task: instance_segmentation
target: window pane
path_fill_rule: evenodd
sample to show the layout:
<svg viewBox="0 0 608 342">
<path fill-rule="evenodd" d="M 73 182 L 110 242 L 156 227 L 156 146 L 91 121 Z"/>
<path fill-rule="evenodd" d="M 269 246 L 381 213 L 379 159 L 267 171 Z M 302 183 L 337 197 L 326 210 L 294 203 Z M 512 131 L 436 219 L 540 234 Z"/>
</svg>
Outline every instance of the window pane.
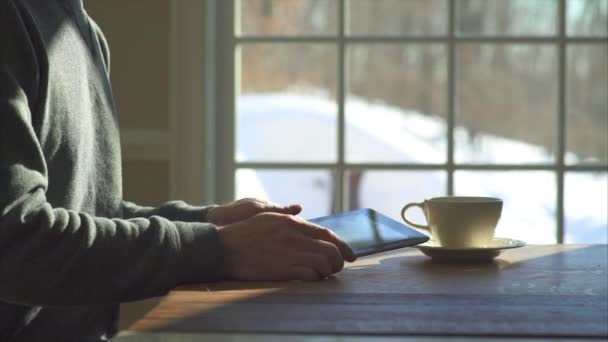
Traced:
<svg viewBox="0 0 608 342">
<path fill-rule="evenodd" d="M 348 205 L 349 209 L 372 208 L 398 221 L 403 222 L 400 213 L 404 205 L 411 202 L 420 202 L 428 198 L 446 195 L 446 181 L 447 177 L 445 171 L 398 171 L 352 170 L 347 173 L 348 189 Z M 413 209 L 410 217 L 416 222 L 425 223 L 424 214 Z"/>
<path fill-rule="evenodd" d="M 315 162 L 332 162 L 336 160 L 336 134 L 337 108 L 335 97 L 337 67 L 336 49 L 333 45 L 319 44 L 250 44 L 242 46 L 241 71 L 241 93 L 238 97 L 236 131 L 238 161 Z"/>
<path fill-rule="evenodd" d="M 347 51 L 347 91 L 345 111 L 346 123 L 346 159 L 350 162 L 402 162 L 439 163 L 446 161 L 446 122 L 445 118 L 446 106 L 446 51 L 443 45 L 421 44 L 395 45 L 391 44 L 357 44 L 349 47 Z"/>
<path fill-rule="evenodd" d="M 584 36 L 608 36 L 608 1 L 604 0 L 567 0 L 567 32 L 569 35 Z"/>
<path fill-rule="evenodd" d="M 457 110 L 455 137 L 455 157 L 458 162 L 489 163 L 522 163 L 549 162 L 553 160 L 556 147 L 557 79 L 556 47 L 544 45 L 464 44 L 457 48 L 457 96 L 456 100 Z"/>
<path fill-rule="evenodd" d="M 602 44 L 590 45 L 576 44 L 568 46 L 567 61 L 568 65 L 567 82 L 567 106 L 566 137 L 568 154 L 566 159 L 569 163 L 594 162 L 608 163 L 608 102 L 607 98 L 608 90 L 608 44 Z"/>
<path fill-rule="evenodd" d="M 501 237 L 519 239 L 531 244 L 538 243 L 544 244 L 556 243 L 556 181 L 554 173 L 543 171 L 493 171 L 489 172 L 473 171 L 456 171 L 455 176 L 455 194 L 460 195 L 497 197 L 503 199 L 503 209 L 501 218 L 497 227 L 496 236 Z"/>
<path fill-rule="evenodd" d="M 557 25 L 558 3 L 554 0 L 458 0 L 456 4 L 457 22 L 457 29 L 460 33 L 477 35 L 481 34 L 486 35 L 553 35 L 557 33 Z"/>
<path fill-rule="evenodd" d="M 274 202 L 281 205 L 302 204 L 304 209 L 300 215 L 307 219 L 328 215 L 332 212 L 334 201 L 334 181 L 333 173 L 328 170 L 286 170 L 264 169 L 239 169 L 236 173 L 236 190 L 237 198 L 252 197 L 260 198 Z"/>
<path fill-rule="evenodd" d="M 329 35 L 337 33 L 337 0 L 242 0 L 237 2 L 240 14 L 236 21 L 238 23 L 240 18 L 240 29 L 235 31 L 244 35 Z"/>
<path fill-rule="evenodd" d="M 382 35 L 445 34 L 447 30 L 448 13 L 446 0 L 346 0 L 347 18 L 347 32 L 353 35 Z"/>
<path fill-rule="evenodd" d="M 565 175 L 564 203 L 565 207 L 565 243 L 583 243 L 604 244 L 608 243 L 608 173 L 596 173 L 570 172 Z"/>
</svg>

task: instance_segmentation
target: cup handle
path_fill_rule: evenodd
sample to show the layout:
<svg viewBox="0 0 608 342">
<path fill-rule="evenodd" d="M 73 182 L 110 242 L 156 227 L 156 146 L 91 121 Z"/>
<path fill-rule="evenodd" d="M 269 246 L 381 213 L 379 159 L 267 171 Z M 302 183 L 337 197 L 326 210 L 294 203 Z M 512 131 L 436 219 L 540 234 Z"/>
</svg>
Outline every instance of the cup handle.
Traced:
<svg viewBox="0 0 608 342">
<path fill-rule="evenodd" d="M 419 207 L 424 213 L 424 203 L 409 203 L 402 208 L 401 212 L 401 216 L 405 222 L 414 227 L 425 230 L 430 230 L 430 227 L 427 225 L 423 225 L 417 224 L 409 220 L 406 215 L 406 212 L 409 208 L 414 207 Z"/>
</svg>

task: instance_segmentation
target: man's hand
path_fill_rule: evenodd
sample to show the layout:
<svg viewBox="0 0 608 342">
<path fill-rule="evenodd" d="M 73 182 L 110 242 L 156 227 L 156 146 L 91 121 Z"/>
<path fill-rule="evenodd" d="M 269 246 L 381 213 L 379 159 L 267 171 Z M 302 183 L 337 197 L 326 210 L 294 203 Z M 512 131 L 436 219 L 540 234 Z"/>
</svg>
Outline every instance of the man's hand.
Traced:
<svg viewBox="0 0 608 342">
<path fill-rule="evenodd" d="M 302 210 L 302 206 L 297 204 L 284 207 L 260 199 L 252 198 L 245 198 L 233 202 L 215 207 L 209 210 L 206 218 L 208 222 L 217 225 L 226 225 L 238 222 L 249 218 L 264 212 L 271 212 L 292 215 L 298 215 Z"/>
<path fill-rule="evenodd" d="M 343 267 L 345 260 L 352 262 L 356 259 L 350 247 L 330 230 L 303 220 L 295 216 L 273 213 L 262 213 L 243 221 L 222 227 L 218 227 L 219 235 L 224 247 L 224 270 L 226 279 L 243 280 L 318 280 L 340 271 Z"/>
</svg>

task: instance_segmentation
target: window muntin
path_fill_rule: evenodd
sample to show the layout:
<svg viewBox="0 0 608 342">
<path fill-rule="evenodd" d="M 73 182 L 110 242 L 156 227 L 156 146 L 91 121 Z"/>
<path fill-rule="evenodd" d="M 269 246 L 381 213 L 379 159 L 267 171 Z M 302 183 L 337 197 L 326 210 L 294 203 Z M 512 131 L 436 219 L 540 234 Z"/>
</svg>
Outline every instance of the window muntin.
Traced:
<svg viewBox="0 0 608 342">
<path fill-rule="evenodd" d="M 534 179 L 548 189 L 542 191 L 543 201 L 537 199 L 529 212 L 544 217 L 526 218 L 519 212 L 513 215 L 528 226 L 518 228 L 508 225 L 499 233 L 508 236 L 518 235 L 517 229 L 533 229 L 536 233 L 522 239 L 548 243 L 559 241 L 597 242 L 575 232 L 580 229 L 570 223 L 568 207 L 573 191 L 566 186 L 573 173 L 589 176 L 588 186 L 601 189 L 608 171 L 603 146 L 606 134 L 586 135 L 574 125 L 580 115 L 594 117 L 586 108 L 605 105 L 600 97 L 593 97 L 593 105 L 582 89 L 577 95 L 571 80 L 581 61 L 572 67 L 570 54 L 580 46 L 590 46 L 579 61 L 605 56 L 608 45 L 608 30 L 605 26 L 606 8 L 603 1 L 586 0 L 488 1 L 478 16 L 485 17 L 483 25 L 462 22 L 480 2 L 476 0 L 432 1 L 398 1 L 416 9 L 416 2 L 426 7 L 425 12 L 433 23 L 421 23 L 413 30 L 397 26 L 385 19 L 378 22 L 387 27 L 356 26 L 368 13 L 353 15 L 353 11 L 368 5 L 364 0 L 285 1 L 257 1 L 288 6 L 315 6 L 322 3 L 331 24 L 322 29 L 304 26 L 282 31 L 246 31 L 238 18 L 245 8 L 238 6 L 245 1 L 223 2 L 228 7 L 235 5 L 235 35 L 230 34 L 223 47 L 235 55 L 235 66 L 243 67 L 237 56 L 243 47 L 258 44 L 270 44 L 276 47 L 293 44 L 309 44 L 324 45 L 336 52 L 336 69 L 329 73 L 335 78 L 336 88 L 332 91 L 316 92 L 308 103 L 319 101 L 336 110 L 331 130 L 335 129 L 335 144 L 326 143 L 327 150 L 335 151 L 335 158 L 299 158 L 292 156 L 272 160 L 261 158 L 239 159 L 238 145 L 233 160 L 229 164 L 231 172 L 221 172 L 235 182 L 234 175 L 242 169 L 300 171 L 312 169 L 326 170 L 332 179 L 331 196 L 318 200 L 333 204 L 325 211 L 353 209 L 353 187 L 386 172 L 444 174 L 445 194 L 460 194 L 467 175 L 496 178 L 496 182 L 517 179 Z M 443 90 L 433 93 L 435 113 L 422 113 L 439 121 L 431 131 L 440 138 L 431 139 L 423 133 L 421 142 L 428 145 L 431 140 L 442 150 L 440 159 L 421 153 L 422 158 L 410 160 L 393 156 L 355 155 L 353 145 L 362 138 L 349 138 L 354 115 L 351 109 L 362 96 L 357 96 L 350 78 L 361 72 L 355 65 L 360 56 L 378 51 L 374 47 L 388 46 L 406 56 L 422 45 L 437 46 L 444 55 L 434 76 L 444 82 Z M 487 133 L 481 146 L 475 146 L 462 112 L 461 107 L 462 65 L 466 63 L 460 52 L 468 46 L 495 55 L 501 55 L 501 50 L 514 61 L 524 60 L 523 65 L 502 66 L 505 72 L 516 70 L 521 74 L 528 72 L 539 77 L 537 89 L 522 81 L 506 87 L 516 92 L 523 86 L 533 90 L 547 103 L 540 118 L 527 108 L 538 99 L 521 92 L 515 101 L 523 102 L 532 127 L 523 129 L 540 135 L 524 141 L 526 148 L 519 153 L 489 151 L 502 156 L 493 158 L 465 155 L 461 151 L 473 148 L 487 149 Z M 417 104 L 409 101 L 402 107 L 392 101 L 375 98 L 364 103 L 371 113 L 386 108 L 407 113 Z M 605 220 L 606 208 L 596 204 L 593 219 L 600 227 L 597 237 L 602 240 L 602 230 L 608 230 Z M 505 3 L 511 6 L 509 19 L 492 24 L 502 12 L 495 9 Z M 576 144 L 598 146 L 591 154 L 576 154 Z M 405 74 L 398 69 L 417 64 L 405 58 L 395 70 L 397 81 Z M 509 193 L 493 193 L 503 197 L 522 198 L 527 194 L 511 188 Z M 607 83 L 601 71 L 596 74 L 600 86 Z M 520 141 L 511 137 L 520 130 L 511 128 L 508 140 Z M 234 93 L 237 107 L 241 106 L 241 94 Z M 392 1 L 370 1 L 384 7 Z M 549 222 L 539 227 L 531 227 L 533 222 Z M 606 114 L 599 110 L 599 127 Z M 484 116 L 487 127 L 496 121 Z M 403 188 L 393 187 L 394 193 L 405 192 Z M 487 57 L 482 55 L 473 55 L 476 61 Z M 380 116 L 370 116 L 370 125 Z M 493 113 L 491 105 L 485 105 L 487 112 Z M 240 73 L 237 67 L 235 80 L 240 80 Z M 572 103 L 577 103 L 578 108 L 571 111 Z M 506 129 L 514 127 L 507 119 Z M 492 87 L 491 83 L 482 83 L 482 87 Z M 537 146 L 536 152 L 526 147 Z M 236 81 L 234 89 L 239 89 L 240 84 Z M 499 64 L 506 58 L 496 58 Z M 254 92 L 242 96 L 257 96 Z M 403 12 L 393 11 L 396 17 Z M 278 196 L 269 195 L 273 201 Z M 386 207 L 380 203 L 374 207 Z M 467 62 L 474 68 L 476 63 Z M 597 13 L 588 11 L 595 8 Z"/>
</svg>

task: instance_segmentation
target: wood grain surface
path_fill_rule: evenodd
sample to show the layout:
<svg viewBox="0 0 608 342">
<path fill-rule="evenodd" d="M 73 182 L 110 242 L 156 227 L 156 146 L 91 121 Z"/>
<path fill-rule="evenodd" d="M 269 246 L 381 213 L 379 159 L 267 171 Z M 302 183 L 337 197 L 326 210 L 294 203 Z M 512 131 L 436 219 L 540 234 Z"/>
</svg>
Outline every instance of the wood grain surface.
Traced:
<svg viewBox="0 0 608 342">
<path fill-rule="evenodd" d="M 549 245 L 545 246 L 531 246 L 504 252 L 494 262 L 479 264 L 447 264 L 435 263 L 415 249 L 403 249 L 360 259 L 332 278 L 316 282 L 229 282 L 186 286 L 176 289 L 129 329 L 133 331 L 254 333 L 404 335 L 557 337 L 608 338 L 608 249 L 606 245 Z"/>
</svg>

